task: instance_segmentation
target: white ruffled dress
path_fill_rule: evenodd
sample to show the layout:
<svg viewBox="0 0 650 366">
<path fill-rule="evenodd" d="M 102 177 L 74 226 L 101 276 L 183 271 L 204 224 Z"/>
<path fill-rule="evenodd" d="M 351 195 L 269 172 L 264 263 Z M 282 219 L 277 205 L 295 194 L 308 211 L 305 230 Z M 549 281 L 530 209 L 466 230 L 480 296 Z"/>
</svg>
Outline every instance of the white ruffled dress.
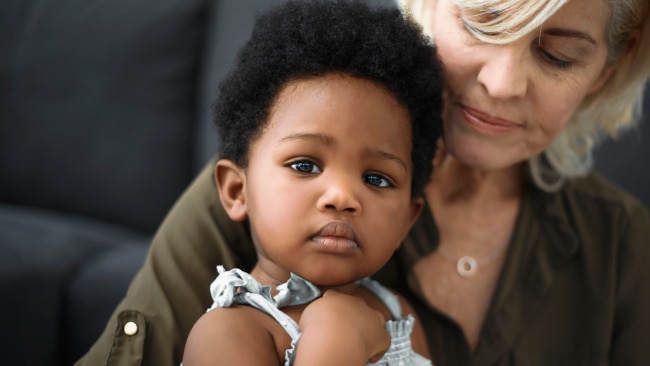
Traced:
<svg viewBox="0 0 650 366">
<path fill-rule="evenodd" d="M 235 304 L 244 304 L 252 306 L 270 315 L 285 329 L 292 339 L 291 347 L 285 353 L 285 366 L 292 366 L 297 346 L 301 333 L 297 323 L 280 309 L 284 306 L 303 304 L 311 301 L 321 296 L 318 288 L 309 282 L 293 274 L 287 282 L 277 287 L 278 293 L 275 297 L 270 296 L 270 286 L 263 286 L 247 273 L 236 268 L 226 271 L 223 267 L 218 266 L 219 274 L 210 287 L 214 303 L 207 311 L 220 307 L 229 307 Z M 363 286 L 376 295 L 388 308 L 393 318 L 385 323 L 385 328 L 391 335 L 391 346 L 380 361 L 367 364 L 375 366 L 432 366 L 431 361 L 414 352 L 411 346 L 410 336 L 415 320 L 411 315 L 403 317 L 398 298 L 386 288 L 377 282 L 369 278 L 358 281 L 358 285 Z"/>
</svg>

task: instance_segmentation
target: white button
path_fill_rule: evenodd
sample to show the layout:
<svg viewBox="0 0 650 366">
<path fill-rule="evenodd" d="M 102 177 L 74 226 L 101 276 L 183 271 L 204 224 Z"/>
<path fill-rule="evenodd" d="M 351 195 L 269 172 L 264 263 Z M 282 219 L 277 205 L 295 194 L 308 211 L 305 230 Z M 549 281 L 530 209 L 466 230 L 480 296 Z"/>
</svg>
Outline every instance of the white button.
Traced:
<svg viewBox="0 0 650 366">
<path fill-rule="evenodd" d="M 136 323 L 131 321 L 125 324 L 123 329 L 125 334 L 131 336 L 136 334 L 138 330 L 138 327 Z"/>
</svg>

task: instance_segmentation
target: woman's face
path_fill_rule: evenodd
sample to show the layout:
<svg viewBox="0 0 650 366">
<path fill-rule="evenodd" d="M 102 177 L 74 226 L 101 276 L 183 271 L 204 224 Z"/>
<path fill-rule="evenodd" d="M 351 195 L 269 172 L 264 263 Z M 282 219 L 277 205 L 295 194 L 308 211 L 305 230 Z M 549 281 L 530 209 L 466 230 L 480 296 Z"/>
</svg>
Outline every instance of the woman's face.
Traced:
<svg viewBox="0 0 650 366">
<path fill-rule="evenodd" d="M 448 152 L 463 163 L 477 169 L 486 171 L 508 167 L 539 154 L 563 128 L 585 96 L 598 90 L 607 79 L 613 68 L 607 61 L 606 30 L 610 16 L 610 9 L 604 0 L 572 0 L 543 24 L 541 29 L 507 45 L 497 45 L 480 42 L 463 27 L 460 10 L 448 0 L 436 0 L 432 14 L 431 25 L 441 59 L 445 65 L 447 101 L 444 116 L 444 141 Z"/>
</svg>

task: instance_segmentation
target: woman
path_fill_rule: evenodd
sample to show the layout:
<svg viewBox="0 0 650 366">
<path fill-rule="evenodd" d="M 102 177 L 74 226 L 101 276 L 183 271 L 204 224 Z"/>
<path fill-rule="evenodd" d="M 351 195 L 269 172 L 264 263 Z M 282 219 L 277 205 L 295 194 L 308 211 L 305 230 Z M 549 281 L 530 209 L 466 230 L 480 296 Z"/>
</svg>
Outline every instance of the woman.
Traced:
<svg viewBox="0 0 650 366">
<path fill-rule="evenodd" d="M 630 17 L 647 19 L 648 2 L 564 1 L 503 1 L 482 9 L 462 9 L 454 1 L 414 2 L 408 5 L 433 36 L 446 69 L 447 108 L 443 117 L 445 151 L 438 154 L 426 197 L 433 216 L 422 220 L 435 221 L 435 229 L 423 222 L 415 226 L 420 249 L 409 264 L 419 285 L 415 296 L 422 300 L 421 313 L 439 312 L 457 324 L 430 341 L 433 348 L 467 340 L 467 350 L 446 345 L 445 356 L 457 349 L 456 361 L 470 357 L 484 365 L 503 358 L 503 350 L 517 348 L 517 352 L 509 356 L 518 364 L 556 364 L 565 359 L 579 365 L 581 360 L 629 364 L 642 364 L 643 346 L 633 339 L 641 337 L 648 322 L 647 312 L 650 288 L 634 282 L 649 278 L 646 268 L 649 260 L 647 214 L 594 176 L 566 181 L 589 170 L 589 151 L 602 132 L 619 130 L 631 123 L 631 108 L 638 102 L 648 71 L 648 21 L 643 31 Z M 446 326 L 439 318 L 423 316 L 427 330 Z M 636 314 L 626 323 L 619 310 L 624 307 Z M 513 4 L 520 4 L 516 12 L 502 11 Z M 609 205 L 616 205 L 627 214 L 618 215 Z M 448 338 L 458 329 L 465 337 Z M 645 259 L 627 257 L 630 251 Z M 624 291 L 640 292 L 625 298 Z M 620 219 L 626 227 L 614 228 Z M 601 303 L 630 302 L 610 306 Z"/>
<path fill-rule="evenodd" d="M 433 36 L 446 70 L 447 105 L 444 115 L 444 141 L 434 161 L 434 173 L 426 191 L 427 207 L 400 249 L 376 279 L 399 290 L 412 301 L 422 319 L 435 365 L 548 365 L 565 364 L 642 365 L 650 360 L 650 349 L 643 344 L 650 330 L 650 216 L 640 204 L 596 175 L 588 174 L 591 150 L 604 132 L 615 133 L 632 125 L 650 70 L 650 25 L 647 0 L 431 0 L 413 1 L 404 4 Z M 215 276 L 214 262 L 250 269 L 256 258 L 245 227 L 229 223 L 218 202 L 208 167 L 175 207 L 154 240 L 149 256 L 101 338 L 79 364 L 126 364 L 142 356 L 143 364 L 178 364 L 189 328 L 210 303 L 207 286 Z M 125 324 L 145 331 L 121 332 Z"/>
</svg>

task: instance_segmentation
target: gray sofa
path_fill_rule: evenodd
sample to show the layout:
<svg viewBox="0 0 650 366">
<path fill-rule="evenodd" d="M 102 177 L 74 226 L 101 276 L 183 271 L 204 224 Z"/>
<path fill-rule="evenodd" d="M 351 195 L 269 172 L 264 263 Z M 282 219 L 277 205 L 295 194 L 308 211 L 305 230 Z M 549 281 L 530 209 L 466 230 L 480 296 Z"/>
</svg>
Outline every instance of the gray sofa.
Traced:
<svg viewBox="0 0 650 366">
<path fill-rule="evenodd" d="M 215 135 L 210 123 L 209 106 L 214 97 L 217 83 L 230 68 L 238 48 L 247 40 L 256 12 L 282 0 L 231 1 L 205 0 L 84 0 L 3 0 L 0 4 L 0 292 L 0 323 L 6 332 L 0 347 L 6 365 L 69 365 L 88 349 L 100 332 L 146 254 L 150 238 L 177 197 L 216 151 Z M 620 145 L 607 144 L 597 154 L 598 169 L 650 205 L 650 133 L 648 122 L 637 133 L 627 136 Z"/>
<path fill-rule="evenodd" d="M 217 82 L 230 68 L 236 52 L 249 35 L 255 13 L 276 1 L 160 0 L 84 0 L 3 0 L 0 4 L 0 216 L 0 324 L 7 331 L 0 346 L 4 365 L 69 365 L 89 348 L 106 324 L 108 318 L 146 254 L 150 238 L 175 200 L 216 150 L 216 138 L 210 122 L 209 107 L 215 96 Z"/>
</svg>

